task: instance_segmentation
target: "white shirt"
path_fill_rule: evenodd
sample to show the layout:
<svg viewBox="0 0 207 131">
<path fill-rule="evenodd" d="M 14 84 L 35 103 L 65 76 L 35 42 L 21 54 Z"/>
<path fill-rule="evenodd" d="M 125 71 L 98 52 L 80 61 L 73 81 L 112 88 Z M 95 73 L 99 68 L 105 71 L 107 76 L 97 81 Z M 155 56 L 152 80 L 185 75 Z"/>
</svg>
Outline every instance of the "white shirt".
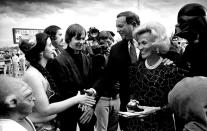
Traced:
<svg viewBox="0 0 207 131">
<path fill-rule="evenodd" d="M 0 131 L 26 131 L 28 130 L 21 125 L 15 121 L 10 119 L 0 119 Z M 35 131 L 35 129 L 32 123 L 29 119 L 26 119 L 26 121 L 30 124 L 34 131 Z"/>
</svg>

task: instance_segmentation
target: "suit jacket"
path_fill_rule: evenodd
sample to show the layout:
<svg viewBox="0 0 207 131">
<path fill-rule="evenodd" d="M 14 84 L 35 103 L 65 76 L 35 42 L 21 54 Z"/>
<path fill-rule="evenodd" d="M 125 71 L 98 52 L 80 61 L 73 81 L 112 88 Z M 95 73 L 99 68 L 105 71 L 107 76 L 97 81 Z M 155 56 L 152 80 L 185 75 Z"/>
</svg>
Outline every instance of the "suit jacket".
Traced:
<svg viewBox="0 0 207 131">
<path fill-rule="evenodd" d="M 97 93 L 101 96 L 109 96 L 113 97 L 113 95 L 116 95 L 117 91 L 117 89 L 114 89 L 114 88 L 113 84 L 118 81 L 120 84 L 119 90 L 118 93 L 120 94 L 121 106 L 121 110 L 126 110 L 126 105 L 129 101 L 129 84 L 128 69 L 131 64 L 131 60 L 129 55 L 128 46 L 128 41 L 126 40 L 122 40 L 111 47 L 110 54 L 109 53 L 108 63 L 105 69 L 104 76 L 98 81 L 97 81 L 93 87 L 94 88 L 96 89 Z"/>
</svg>

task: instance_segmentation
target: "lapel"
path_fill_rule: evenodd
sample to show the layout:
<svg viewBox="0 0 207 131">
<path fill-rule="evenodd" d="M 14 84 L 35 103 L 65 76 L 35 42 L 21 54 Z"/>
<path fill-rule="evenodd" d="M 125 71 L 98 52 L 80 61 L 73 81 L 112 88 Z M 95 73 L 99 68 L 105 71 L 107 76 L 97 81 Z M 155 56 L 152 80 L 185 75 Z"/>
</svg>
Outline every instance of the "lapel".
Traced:
<svg viewBox="0 0 207 131">
<path fill-rule="evenodd" d="M 125 59 L 123 60 L 129 64 L 126 65 L 131 64 L 131 59 L 129 54 L 128 41 L 127 40 L 123 40 L 121 44 L 121 49 L 122 53 L 121 54 L 125 55 L 122 57 Z"/>
</svg>

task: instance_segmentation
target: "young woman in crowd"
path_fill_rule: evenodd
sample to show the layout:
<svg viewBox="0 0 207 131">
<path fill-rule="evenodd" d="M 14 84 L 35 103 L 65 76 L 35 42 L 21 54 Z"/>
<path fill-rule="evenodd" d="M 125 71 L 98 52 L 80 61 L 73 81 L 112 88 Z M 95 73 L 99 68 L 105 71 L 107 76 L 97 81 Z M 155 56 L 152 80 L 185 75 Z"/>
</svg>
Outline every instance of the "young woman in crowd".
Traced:
<svg viewBox="0 0 207 131">
<path fill-rule="evenodd" d="M 55 49 L 51 43 L 51 41 L 47 34 L 43 33 L 38 33 L 32 38 L 28 39 L 24 39 L 21 41 L 20 48 L 24 53 L 26 58 L 30 63 L 30 67 L 27 70 L 23 76 L 23 80 L 32 88 L 34 97 L 36 98 L 35 105 L 33 112 L 30 116 L 29 116 L 38 131 L 47 130 L 52 131 L 56 130 L 56 124 L 54 121 L 57 113 L 59 113 L 74 105 L 79 104 L 85 104 L 91 106 L 96 103 L 95 102 L 94 98 L 86 95 L 82 95 L 78 94 L 75 96 L 65 100 L 59 102 L 51 103 L 50 104 L 50 100 L 56 96 L 53 90 L 51 89 L 57 89 L 53 79 L 51 77 L 47 70 L 46 71 L 45 67 L 49 59 L 53 59 L 54 57 L 54 53 Z"/>
</svg>

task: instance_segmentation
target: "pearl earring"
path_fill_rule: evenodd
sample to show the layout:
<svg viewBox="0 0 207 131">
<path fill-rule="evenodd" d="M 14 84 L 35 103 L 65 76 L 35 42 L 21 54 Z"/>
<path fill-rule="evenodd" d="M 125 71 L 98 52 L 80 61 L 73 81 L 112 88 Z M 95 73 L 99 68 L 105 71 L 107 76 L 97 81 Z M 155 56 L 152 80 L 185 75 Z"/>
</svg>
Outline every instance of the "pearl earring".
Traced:
<svg viewBox="0 0 207 131">
<path fill-rule="evenodd" d="M 156 51 L 158 55 L 159 53 L 159 49 L 157 47 Z"/>
</svg>

